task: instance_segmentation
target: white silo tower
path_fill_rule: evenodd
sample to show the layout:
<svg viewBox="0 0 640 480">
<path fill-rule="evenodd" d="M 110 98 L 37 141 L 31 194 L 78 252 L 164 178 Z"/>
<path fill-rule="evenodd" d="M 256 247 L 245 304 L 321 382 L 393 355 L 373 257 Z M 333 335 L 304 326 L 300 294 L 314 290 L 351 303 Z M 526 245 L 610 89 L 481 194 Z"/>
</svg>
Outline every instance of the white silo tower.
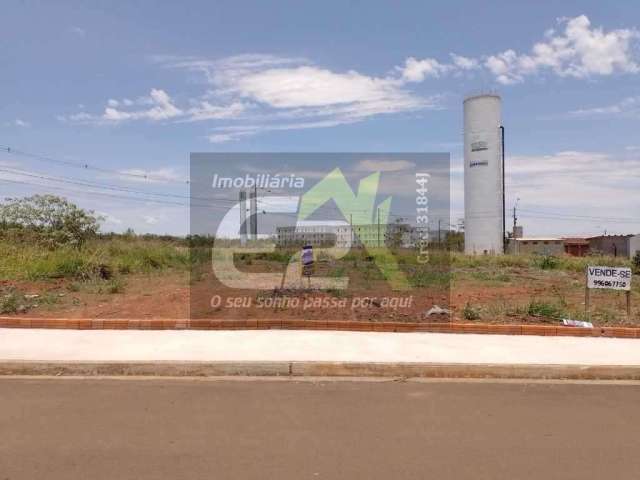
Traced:
<svg viewBox="0 0 640 480">
<path fill-rule="evenodd" d="M 465 254 L 502 254 L 504 250 L 504 235 L 503 146 L 503 134 L 501 118 L 501 99 L 499 95 L 490 93 L 470 96 L 464 99 L 464 180 L 465 202 Z"/>
</svg>

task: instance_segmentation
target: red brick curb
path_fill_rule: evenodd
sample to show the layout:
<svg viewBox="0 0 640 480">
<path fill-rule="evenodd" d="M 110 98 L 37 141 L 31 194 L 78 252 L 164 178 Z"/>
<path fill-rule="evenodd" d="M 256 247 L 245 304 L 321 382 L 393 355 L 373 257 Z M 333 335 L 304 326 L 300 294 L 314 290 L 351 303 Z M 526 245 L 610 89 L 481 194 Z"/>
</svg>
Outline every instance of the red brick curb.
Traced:
<svg viewBox="0 0 640 480">
<path fill-rule="evenodd" d="M 89 330 L 93 329 L 172 330 L 257 330 L 280 329 L 365 331 L 374 332 L 416 332 L 494 334 L 513 335 L 566 336 L 597 337 L 640 338 L 640 327 L 606 327 L 584 328 L 544 325 L 501 325 L 474 323 L 420 323 L 398 322 L 342 321 L 258 319 L 254 320 L 227 320 L 193 319 L 166 320 L 160 319 L 147 320 L 131 319 L 58 319 L 10 317 L 0 317 L 0 328 L 32 328 Z"/>
</svg>

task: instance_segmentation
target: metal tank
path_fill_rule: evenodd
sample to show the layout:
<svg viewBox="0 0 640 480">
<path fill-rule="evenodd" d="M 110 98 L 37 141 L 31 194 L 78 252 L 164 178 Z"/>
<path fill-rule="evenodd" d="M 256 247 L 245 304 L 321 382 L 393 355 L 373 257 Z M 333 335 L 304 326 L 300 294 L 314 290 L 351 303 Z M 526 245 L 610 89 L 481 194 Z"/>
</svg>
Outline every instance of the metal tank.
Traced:
<svg viewBox="0 0 640 480">
<path fill-rule="evenodd" d="M 469 96 L 464 100 L 464 180 L 465 202 L 465 254 L 502 254 L 504 250 L 504 208 L 502 143 L 503 135 L 501 117 L 501 98 L 498 94 L 489 93 Z"/>
</svg>

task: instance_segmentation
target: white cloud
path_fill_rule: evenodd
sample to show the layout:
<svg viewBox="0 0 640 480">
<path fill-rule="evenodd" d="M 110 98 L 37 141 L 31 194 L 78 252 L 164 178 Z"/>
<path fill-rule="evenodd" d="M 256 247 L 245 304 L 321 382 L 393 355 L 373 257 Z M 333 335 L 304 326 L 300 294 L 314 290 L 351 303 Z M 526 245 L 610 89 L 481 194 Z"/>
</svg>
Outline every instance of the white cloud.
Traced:
<svg viewBox="0 0 640 480">
<path fill-rule="evenodd" d="M 90 122 L 95 119 L 91 114 L 84 112 L 73 113 L 75 114 L 63 115 L 58 115 L 57 118 L 58 120 L 63 122 L 82 123 L 86 123 Z"/>
<path fill-rule="evenodd" d="M 511 208 L 516 198 L 520 198 L 518 214 L 519 224 L 525 226 L 525 235 L 574 235 L 578 236 L 602 232 L 605 228 L 612 233 L 640 233 L 640 222 L 627 222 L 613 218 L 609 222 L 603 219 L 614 217 L 633 218 L 632 212 L 640 210 L 640 198 L 637 194 L 637 175 L 631 172 L 640 172 L 640 161 L 635 152 L 623 152 L 615 154 L 581 151 L 564 151 L 546 155 L 516 155 L 507 157 L 506 172 L 507 205 Z M 451 160 L 454 166 L 451 177 L 452 220 L 463 216 L 464 194 L 463 158 L 456 158 Z M 620 210 L 621 201 L 625 202 L 624 209 Z"/>
<path fill-rule="evenodd" d="M 121 219 L 106 212 L 98 211 L 96 211 L 96 214 L 104 218 L 105 223 L 113 225 L 121 225 L 124 223 Z"/>
<path fill-rule="evenodd" d="M 210 142 L 215 144 L 218 143 L 224 143 L 229 142 L 237 138 L 242 135 L 226 134 L 212 134 L 207 137 Z"/>
<path fill-rule="evenodd" d="M 101 118 L 106 121 L 115 122 L 144 119 L 155 121 L 166 120 L 182 115 L 182 110 L 175 106 L 170 96 L 164 90 L 155 88 L 150 91 L 149 97 L 143 100 L 150 104 L 150 108 L 135 110 L 120 110 L 116 108 L 120 103 L 116 100 L 110 100 Z"/>
<path fill-rule="evenodd" d="M 587 207 L 591 216 L 611 214 L 612 209 L 618 209 L 623 198 L 628 202 L 624 210 L 631 212 L 640 208 L 640 199 L 637 195 L 637 177 L 630 173 L 640 171 L 640 160 L 637 156 L 622 154 L 615 155 L 596 152 L 564 151 L 550 155 L 534 156 L 515 156 L 507 158 L 507 166 L 508 190 L 531 203 L 557 209 L 558 205 L 576 212 L 584 212 Z"/>
<path fill-rule="evenodd" d="M 628 97 L 616 103 L 610 105 L 574 110 L 568 113 L 573 116 L 623 116 L 636 118 L 640 118 L 640 96 L 635 96 L 633 97 Z"/>
<path fill-rule="evenodd" d="M 31 126 L 31 123 L 26 121 L 19 118 L 14 119 L 16 120 L 11 121 L 7 121 L 3 123 L 3 126 L 8 127 L 14 127 L 27 128 Z"/>
<path fill-rule="evenodd" d="M 159 219 L 157 217 L 148 215 L 144 215 L 146 216 L 143 216 L 144 222 L 149 225 L 156 225 L 159 221 Z"/>
<path fill-rule="evenodd" d="M 405 160 L 388 160 L 366 159 L 360 161 L 355 167 L 355 171 L 364 171 L 385 172 L 400 171 L 414 168 L 416 163 Z"/>
<path fill-rule="evenodd" d="M 112 98 L 108 99 L 104 110 L 102 114 L 96 115 L 85 112 L 81 112 L 65 115 L 58 115 L 57 117 L 60 121 L 67 122 L 85 124 L 116 124 L 129 121 L 142 120 L 154 121 L 153 122 L 170 120 L 184 115 L 183 111 L 177 107 L 171 97 L 163 89 L 152 88 L 148 96 L 143 96 L 133 100 L 126 98 L 119 100 Z"/>
<path fill-rule="evenodd" d="M 637 73 L 640 68 L 633 56 L 631 41 L 640 37 L 636 29 L 617 29 L 606 32 L 601 28 L 592 27 L 587 16 L 581 15 L 574 18 L 561 20 L 565 25 L 564 32 L 559 34 L 552 30 L 545 33 L 546 40 L 535 44 L 529 54 L 519 54 L 511 49 L 486 57 L 484 65 L 496 78 L 499 83 L 510 84 L 522 82 L 526 76 L 549 70 L 562 77 L 585 78 L 598 75 L 602 76 L 617 73 Z"/>
<path fill-rule="evenodd" d="M 504 85 L 520 83 L 528 76 L 549 71 L 561 77 L 586 78 L 597 76 L 605 76 L 617 73 L 640 73 L 640 66 L 634 56 L 633 41 L 640 39 L 640 33 L 635 29 L 617 29 L 606 31 L 600 27 L 593 27 L 588 17 L 584 15 L 559 20 L 565 29 L 559 33 L 552 29 L 547 30 L 544 35 L 544 40 L 534 44 L 529 53 L 518 53 L 513 49 L 474 58 L 451 53 L 452 63 L 443 63 L 433 58 L 417 59 L 410 56 L 406 61 L 404 67 L 398 67 L 405 82 L 421 82 L 430 77 L 436 78 L 449 74 L 458 74 L 464 71 L 478 70 L 482 67 L 494 76 L 497 82 Z"/>
<path fill-rule="evenodd" d="M 239 138 L 269 131 L 281 131 L 320 128 L 325 128 L 337 126 L 342 124 L 353 123 L 359 120 L 352 118 L 353 119 L 344 118 L 338 119 L 311 122 L 289 123 L 283 123 L 246 125 L 223 127 L 216 128 L 213 133 L 207 137 L 211 143 L 223 143 L 234 140 Z"/>
<path fill-rule="evenodd" d="M 190 56 L 184 57 L 162 55 L 152 56 L 152 61 L 161 67 L 182 70 L 197 74 L 206 86 L 200 94 L 181 100 L 174 99 L 164 90 L 154 87 L 149 95 L 132 100 L 111 98 L 107 100 L 103 113 L 95 115 L 84 111 L 59 117 L 63 121 L 80 123 L 115 124 L 133 121 L 168 122 L 210 122 L 212 127 L 207 136 L 212 143 L 223 143 L 263 132 L 330 127 L 358 122 L 384 114 L 395 114 L 440 108 L 442 95 L 425 97 L 412 91 L 413 84 L 447 76 L 474 75 L 487 72 L 503 85 L 520 83 L 530 76 L 548 72 L 563 77 L 584 78 L 622 73 L 640 73 L 640 67 L 634 57 L 634 43 L 640 36 L 636 29 L 617 29 L 605 31 L 602 27 L 594 27 L 585 15 L 560 20 L 563 31 L 546 30 L 542 41 L 534 44 L 528 53 L 519 53 L 511 48 L 498 53 L 473 57 L 450 53 L 448 62 L 433 58 L 407 57 L 403 64 L 392 68 L 389 74 L 376 76 L 352 70 L 336 71 L 302 58 L 280 57 L 274 55 L 248 54 L 213 60 Z M 617 105 L 611 109 L 629 108 L 633 105 Z"/>
<path fill-rule="evenodd" d="M 69 28 L 69 32 L 70 32 L 80 37 L 84 37 L 86 34 L 86 30 L 82 28 L 77 26 L 74 26 Z"/>
<path fill-rule="evenodd" d="M 459 55 L 452 53 L 451 57 L 455 66 L 462 70 L 474 70 L 480 68 L 480 62 L 476 59 L 471 58 Z"/>
<path fill-rule="evenodd" d="M 315 65 L 303 59 L 278 57 L 270 55 L 243 55 L 215 61 L 186 57 L 157 56 L 152 59 L 164 67 L 183 69 L 203 75 L 209 88 L 199 96 L 187 100 L 187 105 L 182 106 L 161 89 L 153 89 L 150 95 L 134 100 L 109 98 L 102 115 L 97 115 L 81 112 L 58 117 L 65 122 L 111 124 L 137 120 L 178 122 L 227 121 L 235 123 L 215 127 L 207 138 L 214 143 L 221 143 L 266 131 L 280 131 L 296 129 L 324 128 L 358 122 L 373 116 L 438 108 L 440 96 L 424 97 L 414 94 L 404 87 L 406 82 L 403 78 L 370 76 L 354 71 L 338 72 Z"/>
<path fill-rule="evenodd" d="M 210 76 L 219 94 L 230 95 L 287 113 L 292 117 L 349 116 L 365 117 L 382 113 L 388 113 L 424 107 L 426 102 L 402 88 L 402 83 L 394 78 L 368 76 L 355 71 L 335 72 L 298 59 L 278 59 L 271 56 L 243 56 L 228 59 L 215 66 Z"/>
<path fill-rule="evenodd" d="M 196 106 L 191 108 L 187 111 L 188 117 L 185 121 L 193 122 L 206 120 L 235 118 L 247 110 L 247 105 L 241 102 L 234 102 L 228 105 L 220 106 L 211 104 L 209 101 L 201 101 Z"/>
<path fill-rule="evenodd" d="M 405 67 L 399 68 L 401 72 L 403 80 L 410 82 L 422 82 L 425 78 L 430 77 L 437 78 L 451 70 L 452 66 L 443 64 L 432 58 L 426 58 L 418 61 L 415 57 L 410 57 L 405 60 Z"/>
</svg>

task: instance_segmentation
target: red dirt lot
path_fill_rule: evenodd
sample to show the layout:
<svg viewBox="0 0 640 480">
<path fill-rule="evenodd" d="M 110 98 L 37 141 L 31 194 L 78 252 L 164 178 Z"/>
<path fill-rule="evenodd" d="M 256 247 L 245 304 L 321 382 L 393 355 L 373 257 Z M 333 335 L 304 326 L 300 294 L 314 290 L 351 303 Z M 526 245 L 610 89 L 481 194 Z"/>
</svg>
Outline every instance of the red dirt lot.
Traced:
<svg viewBox="0 0 640 480">
<path fill-rule="evenodd" d="M 71 318 L 172 319 L 205 318 L 224 320 L 271 319 L 420 322 L 457 321 L 502 324 L 561 324 L 561 319 L 530 315 L 526 306 L 533 301 L 564 305 L 568 315 L 576 315 L 584 311 L 584 291 L 579 274 L 561 274 L 511 272 L 509 281 L 480 281 L 465 274 L 456 275 L 450 291 L 446 288 L 418 288 L 405 292 L 393 292 L 382 284 L 372 284 L 367 288 L 356 285 L 345 293 L 297 290 L 271 291 L 262 292 L 230 289 L 222 286 L 209 275 L 192 282 L 188 272 L 162 272 L 164 273 L 125 275 L 123 285 L 115 294 L 101 286 L 79 284 L 63 279 L 39 282 L 2 281 L 0 288 L 4 291 L 14 289 L 28 295 L 39 295 L 25 302 L 25 308 L 15 315 L 49 318 Z M 593 294 L 593 323 L 597 326 L 628 326 L 640 324 L 639 311 L 635 308 L 631 319 L 624 316 L 624 295 L 597 292 Z M 451 309 L 451 315 L 423 315 L 434 305 Z M 468 308 L 478 313 L 478 318 L 468 318 Z M 215 296 L 218 300 L 212 307 L 211 302 Z"/>
</svg>

